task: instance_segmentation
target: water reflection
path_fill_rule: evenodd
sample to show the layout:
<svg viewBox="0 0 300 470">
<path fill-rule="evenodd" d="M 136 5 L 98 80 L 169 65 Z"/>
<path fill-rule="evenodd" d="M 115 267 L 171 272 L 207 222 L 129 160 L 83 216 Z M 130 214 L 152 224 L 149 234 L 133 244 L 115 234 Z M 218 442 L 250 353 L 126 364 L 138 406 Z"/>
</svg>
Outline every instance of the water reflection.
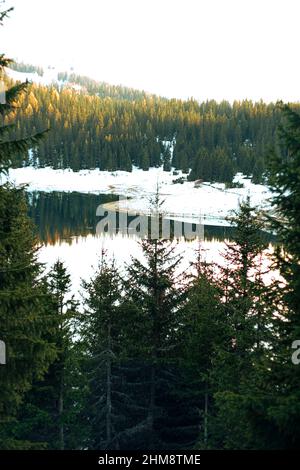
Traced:
<svg viewBox="0 0 300 470">
<path fill-rule="evenodd" d="M 27 194 L 29 207 L 29 213 L 36 225 L 39 239 L 44 245 L 54 245 L 63 241 L 71 244 L 75 241 L 78 241 L 78 237 L 85 237 L 96 234 L 96 227 L 99 220 L 96 216 L 96 210 L 99 205 L 118 200 L 118 197 L 114 195 L 100 194 L 98 195 L 86 193 L 73 192 L 68 193 L 64 192 L 32 192 Z M 204 230 L 204 238 L 208 241 L 223 241 L 226 239 L 231 239 L 234 232 L 234 228 L 217 226 L 205 225 Z M 129 222 L 133 221 L 133 217 L 129 217 Z"/>
<path fill-rule="evenodd" d="M 99 195 L 74 192 L 31 192 L 27 194 L 29 209 L 29 214 L 32 218 L 37 228 L 39 240 L 46 245 L 54 245 L 63 241 L 70 244 L 79 237 L 86 237 L 91 234 L 95 234 L 96 221 L 96 209 L 99 204 L 103 204 L 117 200 L 117 196 L 111 195 Z"/>
<path fill-rule="evenodd" d="M 129 234 L 125 235 L 121 233 L 111 236 L 95 235 L 97 224 L 100 218 L 96 216 L 97 206 L 118 200 L 116 195 L 89 194 L 74 192 L 70 193 L 58 192 L 33 192 L 27 194 L 30 215 L 36 224 L 38 236 L 43 245 L 39 252 L 39 260 L 49 268 L 59 258 L 65 263 L 71 275 L 74 294 L 79 298 L 81 279 L 87 279 L 92 275 L 99 262 L 99 256 L 104 248 L 108 255 L 115 258 L 122 271 L 132 256 L 143 259 L 137 236 Z M 206 252 L 206 260 L 212 263 L 220 261 L 220 254 L 224 248 L 224 239 L 231 240 L 235 228 L 228 227 L 204 226 L 204 240 L 201 246 Z M 185 256 L 182 265 L 183 270 L 187 269 L 190 263 L 195 257 L 195 251 L 199 246 L 199 242 L 195 240 L 188 243 L 183 239 L 179 239 L 177 245 L 177 251 Z M 266 234 L 267 241 L 272 241 L 270 235 Z"/>
</svg>

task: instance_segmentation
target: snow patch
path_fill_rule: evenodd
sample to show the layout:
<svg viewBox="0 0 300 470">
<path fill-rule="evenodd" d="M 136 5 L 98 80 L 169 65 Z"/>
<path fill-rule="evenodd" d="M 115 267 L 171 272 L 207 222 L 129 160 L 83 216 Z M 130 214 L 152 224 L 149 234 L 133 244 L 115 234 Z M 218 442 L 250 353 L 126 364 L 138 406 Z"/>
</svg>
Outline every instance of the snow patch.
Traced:
<svg viewBox="0 0 300 470">
<path fill-rule="evenodd" d="M 97 169 L 75 172 L 69 169 L 65 170 L 55 170 L 51 168 L 42 168 L 24 167 L 26 168 L 10 169 L 8 178 L 17 185 L 27 185 L 28 191 L 57 191 L 120 195 L 125 199 L 119 202 L 120 209 L 141 212 L 148 212 L 150 204 L 150 199 L 155 193 L 158 185 L 164 202 L 163 211 L 177 219 L 198 222 L 200 215 L 206 225 L 229 225 L 224 219 L 234 210 L 238 209 L 239 203 L 249 196 L 253 207 L 266 209 L 270 207 L 269 199 L 271 194 L 266 186 L 253 184 L 250 180 L 240 174 L 236 175 L 237 180 L 243 182 L 244 187 L 240 188 L 225 189 L 225 184 L 204 183 L 196 189 L 193 182 L 186 181 L 182 184 L 173 184 L 173 169 L 169 172 L 163 171 L 163 168 L 150 168 L 147 172 L 133 167 L 133 172 L 119 171 L 110 172 Z M 180 170 L 178 176 L 184 176 Z"/>
<path fill-rule="evenodd" d="M 32 73 L 22 72 L 16 71 L 6 67 L 5 71 L 9 78 L 15 81 L 26 82 L 27 81 L 46 86 L 56 83 L 60 84 L 63 82 L 58 82 L 57 75 L 57 70 L 52 68 L 48 68 L 44 70 L 43 76 L 41 76 L 36 72 Z"/>
</svg>

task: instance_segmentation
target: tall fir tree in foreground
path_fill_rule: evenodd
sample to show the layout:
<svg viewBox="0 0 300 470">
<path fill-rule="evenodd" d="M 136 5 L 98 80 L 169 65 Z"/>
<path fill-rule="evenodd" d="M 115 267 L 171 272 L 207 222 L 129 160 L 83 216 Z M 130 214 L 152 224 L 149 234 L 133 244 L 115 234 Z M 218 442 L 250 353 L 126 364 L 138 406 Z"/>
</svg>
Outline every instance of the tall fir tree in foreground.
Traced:
<svg viewBox="0 0 300 470">
<path fill-rule="evenodd" d="M 47 329 L 52 327 L 52 320 L 48 311 L 48 295 L 40 281 L 41 267 L 37 261 L 36 245 L 37 241 L 33 234 L 33 227 L 27 215 L 27 208 L 23 190 L 1 185 L 0 190 L 0 336 L 6 344 L 7 352 L 7 364 L 0 367 L 1 394 L 0 401 L 0 423 L 10 420 L 15 416 L 24 394 L 31 386 L 34 379 L 40 379 L 47 370 L 50 362 L 56 356 L 56 347 L 44 336 Z M 2 436 L 0 431 L 0 441 Z"/>
<path fill-rule="evenodd" d="M 181 286 L 177 271 L 181 258 L 176 252 L 176 243 L 159 237 L 158 232 L 156 236 L 150 236 L 140 242 L 144 260 L 134 258 L 128 268 L 128 279 L 126 283 L 126 295 L 136 310 L 135 331 L 132 335 L 136 337 L 136 356 L 147 374 L 145 381 L 144 403 L 145 409 L 146 427 L 144 431 L 143 446 L 148 449 L 159 448 L 171 448 L 184 446 L 184 433 L 177 431 L 182 425 L 182 414 L 178 412 L 179 403 L 175 391 L 178 381 L 178 355 L 180 319 L 182 314 L 182 307 L 184 299 L 184 291 Z M 157 193 L 151 204 L 154 215 L 151 219 L 151 224 L 156 217 L 161 225 L 161 207 L 163 203 Z"/>
<path fill-rule="evenodd" d="M 25 396 L 24 403 L 17 417 L 18 422 L 14 427 L 14 433 L 20 439 L 26 438 L 32 442 L 32 446 L 37 448 L 58 449 L 63 450 L 69 446 L 71 432 L 70 424 L 76 425 L 72 408 L 72 393 L 75 388 L 76 383 L 70 383 L 71 370 L 74 366 L 72 352 L 73 347 L 72 336 L 77 305 L 70 293 L 71 283 L 70 276 L 62 262 L 58 259 L 51 269 L 49 274 L 45 280 L 45 288 L 48 295 L 48 314 L 52 322 L 52 330 L 45 332 L 45 338 L 56 346 L 57 356 L 55 360 L 50 366 L 43 379 L 34 381 L 32 388 Z"/>
<path fill-rule="evenodd" d="M 192 441 L 193 445 L 198 444 L 202 449 L 208 447 L 211 408 L 213 407 L 213 391 L 210 381 L 210 377 L 213 367 L 213 359 L 216 346 L 222 344 L 223 339 L 222 322 L 224 311 L 221 300 L 222 292 L 214 278 L 214 266 L 205 260 L 205 254 L 200 241 L 196 254 L 196 261 L 191 264 L 192 270 L 186 276 L 188 285 L 187 294 L 187 299 L 182 320 L 180 361 L 184 383 L 183 392 L 184 397 L 197 413 L 197 430 L 195 434 L 195 426 L 191 430 L 191 439 L 196 437 L 197 443 Z"/>
<path fill-rule="evenodd" d="M 134 426 L 134 415 L 130 412 L 132 392 L 128 390 L 126 374 L 123 364 L 126 360 L 127 352 L 125 348 L 126 340 L 126 333 L 133 325 L 127 325 L 129 319 L 123 316 L 121 278 L 114 262 L 109 261 L 106 254 L 102 252 L 102 258 L 94 277 L 88 282 L 84 281 L 83 285 L 85 290 L 85 311 L 82 317 L 82 326 L 80 332 L 85 352 L 85 365 L 88 395 L 85 414 L 89 423 L 90 431 L 87 446 L 91 449 L 112 449 L 127 448 L 127 437 L 130 433 L 129 428 Z"/>
<path fill-rule="evenodd" d="M 20 445 L 5 434 L 6 424 L 13 419 L 25 393 L 30 388 L 34 378 L 41 378 L 46 371 L 50 361 L 54 359 L 56 352 L 55 347 L 44 338 L 43 334 L 49 325 L 47 313 L 47 305 L 45 292 L 40 281 L 41 267 L 37 261 L 37 240 L 34 235 L 33 227 L 27 215 L 27 209 L 23 189 L 14 187 L 8 183 L 0 186 L 0 339 L 5 342 L 7 353 L 7 364 L 0 367 L 0 381 L 1 385 L 0 406 L 0 447 L 9 448 Z M 39 140 L 40 136 L 14 140 L 7 139 L 7 132 L 11 128 L 3 123 L 6 115 L 13 111 L 16 99 L 26 88 L 26 84 L 19 84 L 7 90 L 0 104 L 0 176 L 8 170 L 11 161 L 15 155 L 26 152 Z M 2 54 L 0 58 L 0 80 L 4 80 L 4 68 L 11 62 Z M 4 19 L 11 10 L 5 11 L 1 10 L 0 15 L 0 24 Z"/>
<path fill-rule="evenodd" d="M 281 439 L 280 446 L 287 448 L 299 448 L 300 442 L 300 366 L 297 362 L 297 354 L 295 348 L 299 348 L 300 332 L 300 116 L 298 112 L 287 105 L 279 104 L 283 114 L 283 122 L 279 130 L 279 150 L 271 155 L 269 177 L 269 184 L 274 194 L 272 201 L 274 213 L 272 225 L 277 235 L 280 246 L 276 254 L 276 265 L 279 269 L 284 281 L 279 292 L 282 304 L 276 324 L 278 338 L 274 347 L 274 356 L 270 365 L 272 372 L 272 382 L 274 389 L 274 400 L 268 408 L 268 413 L 275 423 Z M 294 352 L 295 358 L 294 363 L 291 359 Z"/>
<path fill-rule="evenodd" d="M 55 343 L 58 350 L 58 356 L 55 362 L 50 366 L 49 375 L 54 377 L 54 383 L 50 383 L 54 389 L 54 396 L 57 406 L 54 412 L 57 430 L 57 434 L 56 438 L 60 451 L 65 449 L 65 429 L 64 422 L 69 410 L 65 410 L 65 387 L 66 377 L 68 372 L 67 367 L 70 361 L 70 351 L 72 347 L 72 327 L 74 330 L 74 320 L 77 315 L 77 303 L 70 294 L 71 288 L 71 277 L 63 263 L 58 259 L 50 271 L 48 278 L 48 283 L 53 303 L 53 313 L 56 317 L 57 328 L 55 334 Z"/>
<path fill-rule="evenodd" d="M 270 423 L 264 410 L 271 390 L 266 386 L 269 377 L 268 358 L 270 356 L 274 330 L 273 326 L 275 309 L 272 286 L 265 286 L 264 277 L 270 269 L 264 260 L 263 252 L 266 246 L 262 232 L 263 223 L 248 199 L 241 204 L 238 212 L 230 219 L 235 228 L 234 241 L 226 244 L 224 255 L 224 264 L 220 269 L 218 280 L 223 299 L 223 313 L 222 326 L 224 339 L 216 348 L 213 359 L 214 366 L 211 375 L 211 382 L 214 390 L 215 414 L 210 442 L 212 447 L 244 449 L 269 447 L 268 434 Z"/>
</svg>

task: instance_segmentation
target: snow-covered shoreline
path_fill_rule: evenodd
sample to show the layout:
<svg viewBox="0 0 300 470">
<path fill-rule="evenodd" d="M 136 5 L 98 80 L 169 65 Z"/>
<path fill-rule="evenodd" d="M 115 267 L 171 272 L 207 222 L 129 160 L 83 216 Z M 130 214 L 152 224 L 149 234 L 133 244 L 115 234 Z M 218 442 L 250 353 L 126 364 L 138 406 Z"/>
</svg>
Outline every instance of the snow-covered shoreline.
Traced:
<svg viewBox="0 0 300 470">
<path fill-rule="evenodd" d="M 234 180 L 243 183 L 243 188 L 225 189 L 225 185 L 205 183 L 196 188 L 193 182 L 185 182 L 181 184 L 174 184 L 173 181 L 183 176 L 180 171 L 176 176 L 172 172 L 166 172 L 161 168 L 152 168 L 147 171 L 134 168 L 132 172 L 118 171 L 111 172 L 107 171 L 101 171 L 97 169 L 74 172 L 70 170 L 55 170 L 51 168 L 43 168 L 37 169 L 30 167 L 11 169 L 9 173 L 9 179 L 17 185 L 27 185 L 27 191 L 52 191 L 77 192 L 99 194 L 113 194 L 122 196 L 123 200 L 120 201 L 118 207 L 122 210 L 144 212 L 148 210 L 151 196 L 155 193 L 158 185 L 164 202 L 164 212 L 188 221 L 198 221 L 201 215 L 206 225 L 229 225 L 224 219 L 231 211 L 237 209 L 240 201 L 249 196 L 254 207 L 267 209 L 269 205 L 268 200 L 271 194 L 266 186 L 253 184 L 250 180 L 238 174 Z"/>
</svg>

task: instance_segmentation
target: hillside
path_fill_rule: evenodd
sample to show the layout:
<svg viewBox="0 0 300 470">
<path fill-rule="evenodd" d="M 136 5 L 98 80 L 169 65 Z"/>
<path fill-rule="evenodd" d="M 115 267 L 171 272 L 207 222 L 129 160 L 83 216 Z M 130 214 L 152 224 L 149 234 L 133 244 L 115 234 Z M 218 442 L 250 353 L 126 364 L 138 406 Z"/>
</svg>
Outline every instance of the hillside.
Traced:
<svg viewBox="0 0 300 470">
<path fill-rule="evenodd" d="M 94 80 L 92 78 L 74 73 L 73 69 L 62 72 L 55 67 L 51 66 L 45 67 L 32 65 L 21 62 L 12 62 L 10 69 L 7 69 L 7 74 L 14 80 L 27 80 L 37 83 L 47 85 L 55 84 L 62 88 L 71 88 L 84 93 L 102 97 L 102 98 L 111 97 L 109 98 L 129 100 L 131 101 L 143 99 L 151 96 L 155 99 L 155 95 L 142 91 L 120 85 L 113 85 L 103 81 Z"/>
<path fill-rule="evenodd" d="M 34 81 L 28 95 L 20 101 L 16 117 L 17 123 L 16 137 L 50 128 L 49 136 L 28 156 L 19 156 L 14 163 L 15 167 L 26 165 L 33 165 L 38 167 L 69 168 L 78 171 L 82 169 L 119 170 L 131 171 L 133 165 L 145 170 L 163 165 L 166 170 L 173 168 L 189 174 L 189 180 L 201 179 L 214 182 L 231 182 L 234 175 L 239 172 L 252 177 L 254 182 L 263 182 L 262 176 L 266 165 L 265 159 L 271 145 L 276 141 L 275 132 L 279 122 L 279 112 L 275 104 L 255 103 L 248 101 L 230 103 L 210 101 L 202 103 L 192 100 L 185 101 L 173 99 L 167 99 L 122 87 L 117 87 L 72 74 L 58 73 L 50 69 L 42 74 L 32 68 L 30 72 L 7 72 L 11 79 L 20 80 L 24 77 Z"/>
</svg>

